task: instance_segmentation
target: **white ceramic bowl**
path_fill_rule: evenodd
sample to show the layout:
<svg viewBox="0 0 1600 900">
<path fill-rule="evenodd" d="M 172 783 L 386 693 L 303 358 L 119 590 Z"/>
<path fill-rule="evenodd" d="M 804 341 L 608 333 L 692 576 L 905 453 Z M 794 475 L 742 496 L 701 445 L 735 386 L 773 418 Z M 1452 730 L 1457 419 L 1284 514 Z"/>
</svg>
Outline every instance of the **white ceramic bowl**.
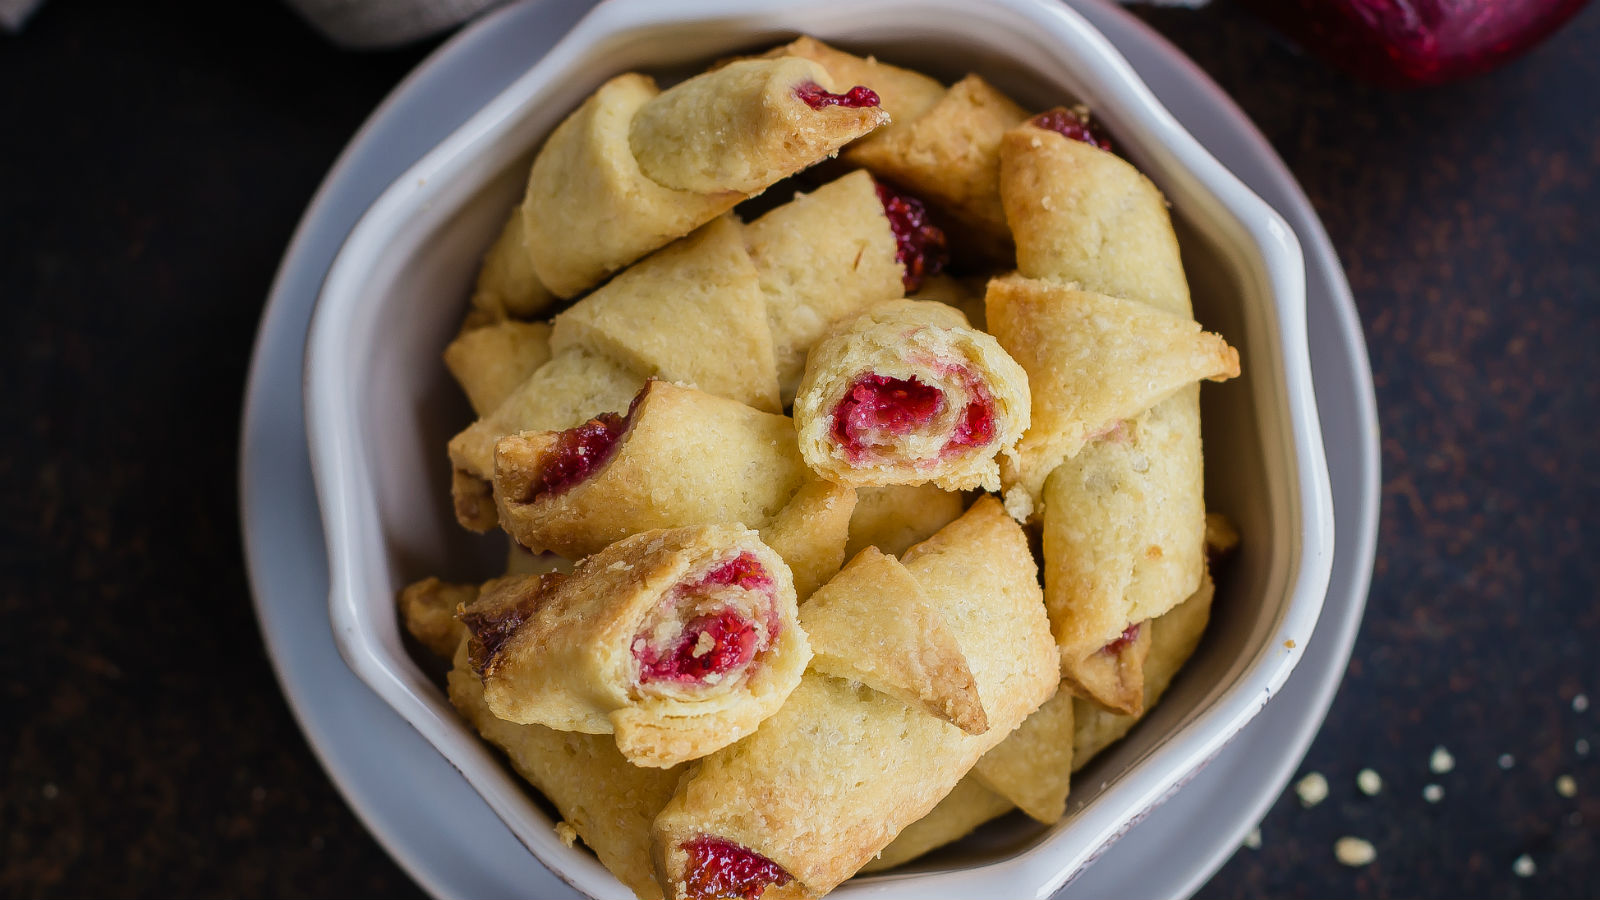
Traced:
<svg viewBox="0 0 1600 900">
<path fill-rule="evenodd" d="M 800 32 L 952 79 L 976 70 L 1028 106 L 1040 108 L 1076 97 L 1092 106 L 1125 153 L 1165 191 L 1174 208 L 1199 318 L 1241 349 L 1244 377 L 1204 391 L 1208 505 L 1231 515 L 1245 536 L 1204 642 L 1162 703 L 1131 734 L 1079 774 L 1064 821 L 1048 829 L 1014 815 L 901 871 L 846 882 L 838 897 L 1047 896 L 1203 766 L 1282 686 L 1312 633 L 1328 581 L 1333 535 L 1331 503 L 1306 347 L 1303 262 L 1291 229 L 1182 130 L 1109 43 L 1074 12 L 1049 0 L 684 0 L 607 0 L 546 56 L 387 189 L 353 230 L 327 275 L 308 339 L 305 389 L 310 450 L 328 545 L 333 631 L 349 666 L 458 768 L 530 850 L 563 879 L 595 898 L 629 895 L 588 853 L 559 842 L 551 819 L 518 778 L 457 718 L 437 683 L 405 651 L 392 599 L 401 585 L 430 573 L 463 580 L 489 576 L 503 560 L 501 541 L 468 536 L 453 523 L 444 444 L 470 417 L 437 356 L 457 326 L 478 260 L 519 194 L 533 147 L 604 78 L 635 68 L 671 75 L 719 56 L 769 46 Z"/>
</svg>

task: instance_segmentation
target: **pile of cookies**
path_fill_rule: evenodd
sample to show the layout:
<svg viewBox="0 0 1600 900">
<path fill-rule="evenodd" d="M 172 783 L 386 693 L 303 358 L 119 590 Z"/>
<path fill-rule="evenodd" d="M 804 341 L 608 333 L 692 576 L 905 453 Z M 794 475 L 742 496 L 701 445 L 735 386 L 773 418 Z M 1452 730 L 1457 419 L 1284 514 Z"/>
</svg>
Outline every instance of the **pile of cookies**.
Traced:
<svg viewBox="0 0 1600 900">
<path fill-rule="evenodd" d="M 444 357 L 479 417 L 449 442 L 455 513 L 464 528 L 510 535 L 508 573 L 483 584 L 413 583 L 399 597 L 405 625 L 425 647 L 451 660 L 451 701 L 562 814 L 561 833 L 584 842 L 639 897 L 816 897 L 858 872 L 899 865 L 1014 808 L 1046 824 L 1063 817 L 1071 772 L 1125 732 L 1159 697 L 1204 630 L 1213 591 L 1207 560 L 1237 540 L 1204 506 L 1198 383 L 1239 375 L 1237 351 L 1196 324 L 1165 200 L 1078 107 L 1032 115 L 974 74 L 953 85 L 803 38 L 757 57 L 726 61 L 665 91 L 639 73 L 610 79 L 550 134 L 533 162 L 525 196 L 486 255 L 464 326 Z M 780 183 L 787 203 L 745 202 Z"/>
</svg>

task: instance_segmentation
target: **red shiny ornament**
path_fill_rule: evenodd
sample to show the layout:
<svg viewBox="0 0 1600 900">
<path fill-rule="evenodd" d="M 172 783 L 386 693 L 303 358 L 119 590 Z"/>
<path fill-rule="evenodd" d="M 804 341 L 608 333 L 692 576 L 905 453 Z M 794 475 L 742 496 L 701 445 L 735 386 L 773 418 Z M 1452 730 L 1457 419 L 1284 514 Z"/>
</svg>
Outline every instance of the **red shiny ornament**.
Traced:
<svg viewBox="0 0 1600 900">
<path fill-rule="evenodd" d="M 1293 39 L 1328 62 L 1360 78 L 1385 86 L 1406 87 L 1439 84 L 1487 71 L 1528 50 L 1580 11 L 1589 0 L 1241 0 L 1244 4 Z"/>
</svg>

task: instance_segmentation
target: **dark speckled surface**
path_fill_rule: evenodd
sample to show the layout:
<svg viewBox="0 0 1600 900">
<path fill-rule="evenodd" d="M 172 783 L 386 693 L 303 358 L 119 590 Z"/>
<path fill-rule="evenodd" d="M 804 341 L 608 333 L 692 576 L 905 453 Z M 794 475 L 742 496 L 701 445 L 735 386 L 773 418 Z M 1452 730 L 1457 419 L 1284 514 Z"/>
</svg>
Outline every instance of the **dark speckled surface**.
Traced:
<svg viewBox="0 0 1600 900">
<path fill-rule="evenodd" d="M 358 123 L 428 47 L 372 55 L 335 52 L 275 3 L 192 5 L 186 12 L 54 0 L 20 37 L 0 37 L 0 423 L 0 760 L 0 895 L 416 895 L 416 889 L 362 830 L 312 758 L 276 690 L 247 601 L 233 495 L 238 405 L 251 336 L 278 256 L 317 182 Z M 1223 2 L 1207 10 L 1144 12 L 1240 101 L 1301 179 L 1347 265 L 1372 352 L 1384 438 L 1383 523 L 1371 605 L 1345 686 L 1303 769 L 1327 775 L 1331 796 L 1311 810 L 1286 797 L 1263 822 L 1261 849 L 1240 851 L 1202 896 L 1585 896 L 1600 890 L 1600 756 L 1579 754 L 1578 740 L 1600 745 L 1600 707 L 1575 711 L 1576 694 L 1600 700 L 1600 671 L 1589 651 L 1600 639 L 1600 554 L 1585 518 L 1600 504 L 1600 428 L 1600 9 L 1592 8 L 1533 55 L 1483 79 L 1427 92 L 1391 93 L 1359 86 L 1296 53 Z M 1338 865 L 1331 847 L 1344 834 L 1372 840 L 1377 861 L 1357 870 Z M 1353 779 L 1366 766 L 1385 779 L 1376 798 L 1360 794 Z M 1427 761 L 1436 744 L 1454 754 L 1454 771 L 1433 775 Z M 1511 864 L 1526 852 L 1538 871 L 1521 880 Z M 1554 783 L 1572 775 L 1578 795 L 1561 797 Z M 1445 791 L 1437 805 L 1421 797 L 1429 782 Z"/>
</svg>

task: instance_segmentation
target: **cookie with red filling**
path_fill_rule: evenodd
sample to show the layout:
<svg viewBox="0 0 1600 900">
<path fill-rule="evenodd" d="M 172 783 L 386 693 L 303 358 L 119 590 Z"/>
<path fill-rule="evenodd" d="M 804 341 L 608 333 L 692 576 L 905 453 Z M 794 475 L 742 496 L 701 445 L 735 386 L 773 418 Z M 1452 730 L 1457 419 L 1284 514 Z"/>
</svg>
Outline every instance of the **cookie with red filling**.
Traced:
<svg viewBox="0 0 1600 900">
<path fill-rule="evenodd" d="M 669 382 L 651 380 L 625 415 L 605 414 L 568 430 L 518 433 L 501 439 L 496 446 L 494 492 L 501 526 L 527 549 L 578 559 L 597 552 L 617 540 L 648 529 L 732 523 L 760 528 L 773 521 L 805 483 L 814 479 L 801 460 L 790 419 Z"/>
<path fill-rule="evenodd" d="M 1042 611 L 1035 569 L 1023 531 L 992 497 L 980 499 L 965 515 L 904 554 L 904 570 L 942 622 L 966 663 L 989 727 L 974 735 L 904 699 L 846 679 L 809 671 L 779 712 L 747 739 L 701 760 L 654 822 L 654 858 L 663 890 L 670 899 L 708 896 L 699 885 L 722 884 L 728 869 L 750 873 L 756 880 L 736 885 L 755 894 L 773 885 L 767 896 L 822 896 L 850 876 L 955 788 L 974 763 L 1055 691 L 1057 680 L 1054 653 Z M 731 860 L 701 851 L 708 839 L 741 852 Z M 865 654 L 873 629 L 865 627 L 855 641 Z M 849 652 L 850 642 L 839 641 L 835 652 Z"/>
<path fill-rule="evenodd" d="M 690 232 L 768 186 L 836 153 L 841 147 L 888 121 L 888 114 L 854 85 L 837 83 L 824 67 L 806 59 L 743 60 L 691 78 L 663 92 L 649 77 L 632 72 L 609 80 L 555 129 L 534 160 L 521 210 L 522 242 L 538 280 L 558 297 L 573 297 L 646 254 Z M 813 105 L 820 93 L 840 96 L 845 102 Z"/>
<path fill-rule="evenodd" d="M 510 576 L 488 583 L 478 598 L 457 614 L 469 633 L 468 658 L 483 681 L 485 703 L 501 720 L 588 733 L 614 733 L 619 750 L 635 765 L 666 767 L 705 755 L 741 738 L 774 713 L 797 684 L 812 652 L 799 625 L 791 574 L 785 562 L 751 531 L 735 527 L 702 526 L 648 531 L 623 539 L 579 563 L 570 575 Z"/>
<path fill-rule="evenodd" d="M 879 305 L 813 347 L 795 402 L 795 420 L 805 461 L 824 478 L 855 486 L 935 484 L 944 489 L 999 488 L 998 454 L 1010 452 L 1029 423 L 1030 399 L 1027 375 L 990 335 L 970 328 L 960 311 L 941 303 L 903 300 Z"/>
</svg>

